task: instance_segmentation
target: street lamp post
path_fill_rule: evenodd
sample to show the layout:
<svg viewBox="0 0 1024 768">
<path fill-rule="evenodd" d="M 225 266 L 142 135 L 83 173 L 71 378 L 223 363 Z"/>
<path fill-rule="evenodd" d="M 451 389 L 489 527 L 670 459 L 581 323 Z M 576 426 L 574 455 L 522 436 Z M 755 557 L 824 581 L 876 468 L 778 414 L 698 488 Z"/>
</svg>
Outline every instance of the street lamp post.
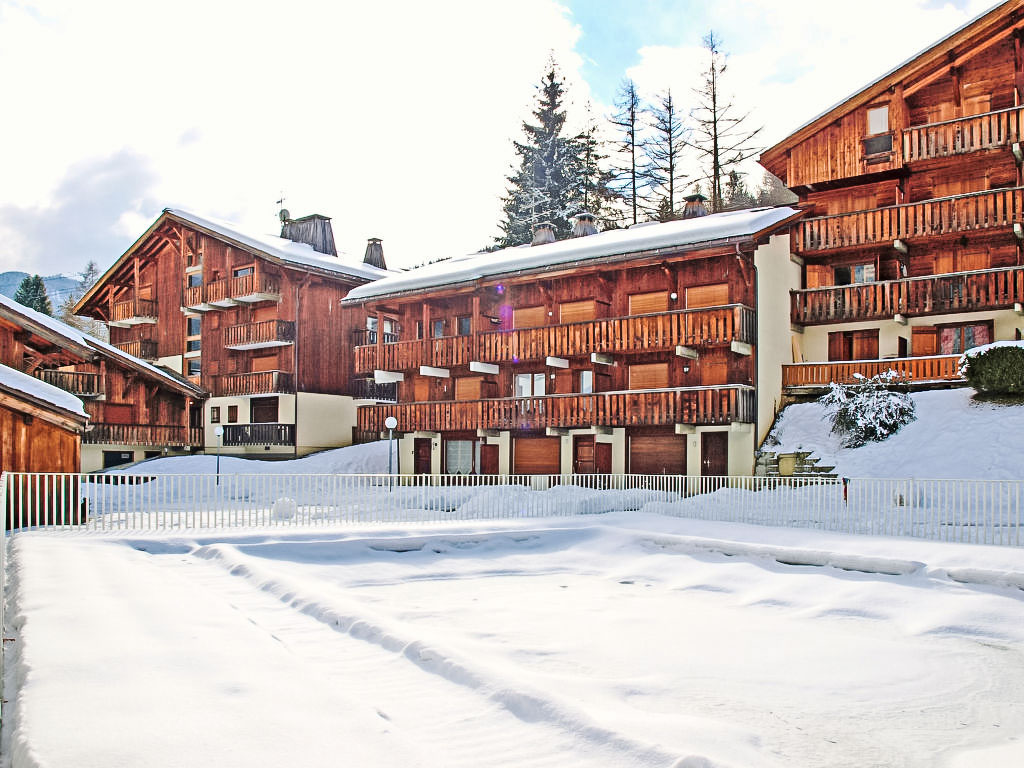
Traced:
<svg viewBox="0 0 1024 768">
<path fill-rule="evenodd" d="M 224 431 L 222 426 L 218 426 L 214 429 L 217 440 L 216 469 L 216 485 L 219 485 L 220 463 L 220 453 L 223 434 Z"/>
<path fill-rule="evenodd" d="M 390 416 L 385 419 L 384 425 L 388 429 L 389 439 L 388 471 L 389 477 L 389 491 L 391 490 L 393 479 L 393 431 L 398 425 L 397 419 L 393 416 Z"/>
</svg>

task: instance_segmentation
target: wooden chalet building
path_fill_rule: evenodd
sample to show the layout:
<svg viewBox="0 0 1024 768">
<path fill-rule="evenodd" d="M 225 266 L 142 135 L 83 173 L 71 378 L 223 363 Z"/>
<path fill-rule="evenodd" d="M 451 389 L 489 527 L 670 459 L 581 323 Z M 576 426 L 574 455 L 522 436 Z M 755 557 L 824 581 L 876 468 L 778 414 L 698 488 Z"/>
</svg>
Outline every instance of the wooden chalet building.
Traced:
<svg viewBox="0 0 1024 768">
<path fill-rule="evenodd" d="M 186 451 L 198 442 L 197 434 L 189 425 L 190 403 L 204 396 L 198 387 L 172 372 L 147 363 L 59 321 L 0 295 L 0 322 L 14 330 L 4 347 L 3 363 L 74 396 L 84 403 L 90 424 L 81 438 L 81 457 L 69 471 L 91 471 L 167 453 Z"/>
<path fill-rule="evenodd" d="M 358 408 L 358 428 L 373 439 L 385 431 L 385 418 L 395 416 L 400 437 L 400 471 L 407 473 L 618 473 L 751 474 L 755 447 L 772 422 L 781 392 L 758 388 L 759 368 L 778 367 L 788 347 L 789 314 L 757 320 L 758 295 L 780 291 L 773 276 L 791 266 L 787 235 L 771 237 L 801 213 L 790 207 L 706 215 L 598 234 L 589 215 L 578 216 L 574 237 L 556 243 L 551 228 L 539 227 L 534 244 L 431 264 L 353 289 L 344 304 L 362 309 L 366 322 L 355 347 L 355 372 L 397 387 L 397 404 L 364 404 Z M 691 214 L 703 214 L 701 203 L 691 201 Z"/>
<path fill-rule="evenodd" d="M 1024 1 L 1014 0 L 987 12 L 794 132 L 762 155 L 759 162 L 793 189 L 808 214 L 792 226 L 792 248 L 802 264 L 791 285 L 792 360 L 781 372 L 789 392 L 807 391 L 862 373 L 866 375 L 893 368 L 917 384 L 958 381 L 957 359 L 962 350 L 994 340 L 1019 339 L 1024 322 L 1024 265 L 1021 242 L 1024 219 L 1024 137 Z"/>
<path fill-rule="evenodd" d="M 359 314 L 339 303 L 352 287 L 386 275 L 379 241 L 371 241 L 365 263 L 348 264 L 337 256 L 329 218 L 316 215 L 283 222 L 282 237 L 248 235 L 236 225 L 168 208 L 78 303 L 75 312 L 101 320 L 109 326 L 113 346 L 173 371 L 193 385 L 204 401 L 193 406 L 189 421 L 192 446 L 206 451 L 267 456 L 291 456 L 352 443 L 356 398 L 375 394 L 375 387 L 352 379 L 352 330 Z"/>
</svg>

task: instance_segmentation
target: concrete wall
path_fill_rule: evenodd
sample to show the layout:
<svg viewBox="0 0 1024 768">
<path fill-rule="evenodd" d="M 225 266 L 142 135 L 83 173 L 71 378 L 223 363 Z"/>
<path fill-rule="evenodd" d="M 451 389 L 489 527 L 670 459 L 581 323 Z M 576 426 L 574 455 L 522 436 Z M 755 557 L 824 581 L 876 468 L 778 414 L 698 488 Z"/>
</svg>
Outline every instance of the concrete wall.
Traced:
<svg viewBox="0 0 1024 768">
<path fill-rule="evenodd" d="M 757 274 L 757 315 L 758 332 L 756 353 L 757 357 L 757 405 L 756 446 L 760 444 L 768 432 L 781 403 L 782 391 L 781 365 L 793 362 L 789 291 L 801 287 L 801 267 L 799 261 L 791 256 L 789 234 L 771 236 L 769 243 L 757 248 L 754 257 Z M 730 447 L 730 458 L 734 454 Z"/>
<path fill-rule="evenodd" d="M 132 461 L 142 461 L 145 457 L 146 452 L 159 452 L 163 455 L 170 456 L 191 455 L 188 451 L 176 448 L 168 448 L 166 454 L 163 453 L 165 447 L 156 445 L 146 446 L 128 446 L 109 444 L 82 444 L 81 449 L 81 472 L 86 473 L 98 471 L 103 469 L 103 455 L 104 451 L 130 452 L 134 455 Z"/>
</svg>

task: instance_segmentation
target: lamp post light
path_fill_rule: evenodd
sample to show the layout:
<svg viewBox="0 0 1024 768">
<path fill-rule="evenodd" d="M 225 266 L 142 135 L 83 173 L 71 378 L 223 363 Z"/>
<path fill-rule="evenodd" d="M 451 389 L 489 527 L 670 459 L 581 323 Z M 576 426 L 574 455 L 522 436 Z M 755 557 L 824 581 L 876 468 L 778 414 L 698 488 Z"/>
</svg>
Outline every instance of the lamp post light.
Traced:
<svg viewBox="0 0 1024 768">
<path fill-rule="evenodd" d="M 393 430 L 398 426 L 398 421 L 394 416 L 390 416 L 385 419 L 384 425 L 388 429 L 389 439 L 388 471 L 389 477 L 389 491 L 391 490 L 393 479 Z"/>
<path fill-rule="evenodd" d="M 217 426 L 214 431 L 217 439 L 216 469 L 216 485 L 219 486 L 220 462 L 220 454 L 222 439 L 224 431 L 223 426 Z"/>
</svg>

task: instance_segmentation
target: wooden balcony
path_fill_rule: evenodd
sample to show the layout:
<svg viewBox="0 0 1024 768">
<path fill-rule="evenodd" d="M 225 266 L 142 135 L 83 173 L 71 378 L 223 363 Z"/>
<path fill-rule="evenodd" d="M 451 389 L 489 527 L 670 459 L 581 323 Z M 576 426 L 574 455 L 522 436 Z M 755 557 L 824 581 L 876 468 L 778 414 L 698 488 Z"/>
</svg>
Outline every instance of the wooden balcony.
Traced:
<svg viewBox="0 0 1024 768">
<path fill-rule="evenodd" d="M 988 229 L 1008 228 L 1024 219 L 1024 186 L 944 197 L 920 202 L 803 220 L 796 228 L 799 234 L 795 244 L 796 250 L 803 253 L 868 246 L 891 245 L 895 239 L 907 240 Z"/>
<path fill-rule="evenodd" d="M 205 301 L 206 286 L 200 285 L 196 286 L 186 287 L 183 292 L 182 305 L 182 309 L 194 312 L 206 312 L 215 308 Z"/>
<path fill-rule="evenodd" d="M 224 330 L 224 346 L 229 349 L 242 350 L 285 346 L 293 344 L 295 339 L 295 322 L 279 320 L 268 320 L 260 322 L 229 326 Z"/>
<path fill-rule="evenodd" d="M 215 391 L 217 396 L 239 396 L 282 393 L 280 394 L 290 394 L 295 392 L 294 377 L 292 373 L 274 370 L 258 372 L 223 375 L 217 377 Z"/>
<path fill-rule="evenodd" d="M 471 430 L 479 429 L 538 430 L 550 427 L 583 428 L 593 426 L 671 425 L 676 424 L 705 425 L 728 424 L 732 422 L 753 422 L 755 410 L 754 389 L 748 386 L 733 385 L 729 386 L 624 391 L 587 394 L 573 394 L 523 398 L 502 398 L 462 401 L 439 401 L 358 407 L 357 430 L 381 433 L 387 416 L 396 416 L 400 432 Z"/>
<path fill-rule="evenodd" d="M 791 319 L 794 324 L 807 325 L 869 320 L 892 319 L 895 315 L 916 316 L 1013 308 L 1016 303 L 1024 302 L 1024 267 L 1010 267 L 850 285 L 791 291 Z"/>
<path fill-rule="evenodd" d="M 815 390 L 826 389 L 830 383 L 856 384 L 858 374 L 869 377 L 892 370 L 900 374 L 900 383 L 908 385 L 963 381 L 958 368 L 959 354 L 921 357 L 791 364 L 783 365 L 782 379 L 783 387 L 790 390 Z"/>
<path fill-rule="evenodd" d="M 1024 113 L 1024 107 L 1017 106 L 977 115 L 912 127 L 903 130 L 903 158 L 906 163 L 969 153 L 1008 146 L 1021 140 L 1022 117 Z"/>
<path fill-rule="evenodd" d="M 223 446 L 269 445 L 278 446 L 295 446 L 295 424 L 265 423 L 248 424 L 224 425 L 223 440 Z"/>
<path fill-rule="evenodd" d="M 628 354 L 670 350 L 677 346 L 706 346 L 733 342 L 756 343 L 756 318 L 752 308 L 737 304 L 718 307 L 593 320 L 547 326 L 480 333 L 475 336 L 446 337 L 382 345 L 380 362 L 376 345 L 356 347 L 355 367 L 357 372 L 368 372 L 376 369 L 402 371 L 421 366 L 449 367 L 468 364 L 471 360 L 494 363 L 536 360 L 551 356 L 562 358 L 600 353 Z"/>
<path fill-rule="evenodd" d="M 111 318 L 107 324 L 118 327 L 128 327 L 141 324 L 155 324 L 157 320 L 157 301 L 142 299 L 134 299 L 127 301 L 113 303 Z"/>
<path fill-rule="evenodd" d="M 119 350 L 125 353 L 144 360 L 155 360 L 158 358 L 157 349 L 157 342 L 150 340 L 137 340 L 135 341 L 122 342 L 115 345 Z"/>
<path fill-rule="evenodd" d="M 83 435 L 83 443 L 135 446 L 174 447 L 185 447 L 202 444 L 202 430 L 178 425 L 119 424 L 95 423 Z"/>
<path fill-rule="evenodd" d="M 281 298 L 279 282 L 257 273 L 229 279 L 229 297 L 237 302 L 248 303 L 256 303 L 266 301 L 279 302 Z"/>
<path fill-rule="evenodd" d="M 349 395 L 357 399 L 390 402 L 397 402 L 397 383 L 378 383 L 372 378 L 353 378 Z"/>
<path fill-rule="evenodd" d="M 104 382 L 98 373 L 64 371 L 52 369 L 46 370 L 37 369 L 33 375 L 42 381 L 79 397 L 88 398 L 99 397 L 104 394 Z"/>
</svg>

